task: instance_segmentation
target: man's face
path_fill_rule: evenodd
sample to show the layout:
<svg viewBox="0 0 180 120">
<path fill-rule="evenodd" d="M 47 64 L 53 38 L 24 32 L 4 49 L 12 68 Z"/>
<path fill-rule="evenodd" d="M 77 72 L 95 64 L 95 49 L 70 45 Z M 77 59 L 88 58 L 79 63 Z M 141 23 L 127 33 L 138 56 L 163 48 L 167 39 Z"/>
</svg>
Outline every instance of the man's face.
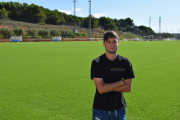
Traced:
<svg viewBox="0 0 180 120">
<path fill-rule="evenodd" d="M 103 42 L 103 44 L 105 48 L 108 53 L 112 54 L 116 53 L 117 49 L 119 45 L 119 41 L 114 37 L 113 38 L 109 38 L 107 41 Z"/>
</svg>

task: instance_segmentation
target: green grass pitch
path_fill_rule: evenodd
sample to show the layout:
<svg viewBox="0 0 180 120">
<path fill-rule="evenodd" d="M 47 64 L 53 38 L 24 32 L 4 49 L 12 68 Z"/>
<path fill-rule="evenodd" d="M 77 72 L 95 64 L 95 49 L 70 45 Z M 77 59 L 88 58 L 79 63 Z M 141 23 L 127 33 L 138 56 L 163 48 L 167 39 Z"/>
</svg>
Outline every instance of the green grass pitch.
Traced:
<svg viewBox="0 0 180 120">
<path fill-rule="evenodd" d="M 90 78 L 90 69 L 92 60 L 105 52 L 102 41 L 96 42 L 48 42 L 26 43 L 0 43 L 0 116 L 0 120 L 90 120 L 92 116 L 92 106 L 95 90 L 95 86 L 93 82 Z M 125 41 L 120 43 L 118 53 L 123 56 L 129 58 L 132 63 L 136 77 L 133 81 L 132 91 L 129 93 L 124 93 L 128 107 L 126 108 L 127 112 L 127 120 L 176 120 L 180 119 L 180 80 L 179 76 L 180 72 L 180 41 L 174 41 L 170 42 L 164 41 L 131 41 L 125 42 Z"/>
</svg>

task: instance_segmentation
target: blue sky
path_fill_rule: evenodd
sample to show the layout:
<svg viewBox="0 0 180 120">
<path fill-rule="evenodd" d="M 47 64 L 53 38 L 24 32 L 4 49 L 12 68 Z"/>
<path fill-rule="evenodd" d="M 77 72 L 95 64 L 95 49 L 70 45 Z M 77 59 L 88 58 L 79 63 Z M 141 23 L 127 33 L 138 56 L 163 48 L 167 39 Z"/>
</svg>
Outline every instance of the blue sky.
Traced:
<svg viewBox="0 0 180 120">
<path fill-rule="evenodd" d="M 149 27 L 149 18 L 151 15 L 151 28 L 156 32 L 160 31 L 159 30 L 159 16 L 163 17 L 162 18 L 161 28 L 161 32 L 178 33 L 178 29 L 180 33 L 180 17 L 179 13 L 180 9 L 179 4 L 180 6 L 180 0 L 91 0 L 91 14 L 96 17 L 98 18 L 102 16 L 119 19 L 124 19 L 128 17 L 130 17 L 134 22 L 136 26 L 143 25 Z M 14 1 L 15 2 L 23 3 L 24 2 L 29 4 L 29 5 L 33 3 L 37 5 L 42 6 L 51 10 L 57 9 L 58 10 L 63 11 L 68 14 L 74 14 L 73 9 L 74 9 L 74 5 L 73 0 L 31 0 L 27 1 L 21 0 Z M 77 0 L 76 5 L 77 10 L 76 11 L 76 15 L 82 17 L 87 17 L 89 14 L 89 0 Z M 3 1 L 5 2 L 9 2 L 11 1 L 5 0 Z"/>
</svg>

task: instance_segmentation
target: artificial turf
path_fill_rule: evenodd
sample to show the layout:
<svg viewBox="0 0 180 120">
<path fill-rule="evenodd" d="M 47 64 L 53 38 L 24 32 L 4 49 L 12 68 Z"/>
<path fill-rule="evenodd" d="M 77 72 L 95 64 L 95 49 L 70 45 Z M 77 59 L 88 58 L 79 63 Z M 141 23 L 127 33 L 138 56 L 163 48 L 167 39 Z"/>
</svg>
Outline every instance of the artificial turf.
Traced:
<svg viewBox="0 0 180 120">
<path fill-rule="evenodd" d="M 90 69 L 92 60 L 105 52 L 102 41 L 88 41 L 84 42 L 27 42 L 21 43 L 0 43 L 0 95 L 1 93 L 0 101 L 1 105 L 0 110 L 0 120 L 56 120 L 90 120 L 92 116 L 92 106 L 95 90 L 95 86 L 93 82 L 90 78 Z M 180 82 L 179 78 L 180 64 L 179 59 L 180 61 L 180 41 L 120 41 L 118 53 L 123 56 L 129 58 L 132 63 L 136 78 L 133 80 L 131 93 L 124 93 L 128 107 L 126 108 L 127 112 L 127 119 L 130 120 L 167 120 L 171 119 L 173 120 L 180 119 L 180 95 L 179 86 Z"/>
</svg>

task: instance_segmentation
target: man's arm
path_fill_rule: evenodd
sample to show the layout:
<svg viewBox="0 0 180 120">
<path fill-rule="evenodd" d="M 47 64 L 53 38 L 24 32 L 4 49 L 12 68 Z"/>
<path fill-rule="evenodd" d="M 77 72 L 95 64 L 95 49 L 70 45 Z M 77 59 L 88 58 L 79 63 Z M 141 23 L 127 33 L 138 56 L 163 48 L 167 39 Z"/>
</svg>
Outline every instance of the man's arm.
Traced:
<svg viewBox="0 0 180 120">
<path fill-rule="evenodd" d="M 113 83 L 109 83 L 105 84 L 102 78 L 93 78 L 94 82 L 99 93 L 101 94 L 116 90 L 118 88 L 121 86 L 122 86 L 126 83 L 122 80 L 121 80 L 117 82 Z"/>
<path fill-rule="evenodd" d="M 122 86 L 121 86 L 114 90 L 112 91 L 119 92 L 130 92 L 132 87 L 132 79 L 125 79 L 124 82 L 125 84 Z"/>
</svg>

